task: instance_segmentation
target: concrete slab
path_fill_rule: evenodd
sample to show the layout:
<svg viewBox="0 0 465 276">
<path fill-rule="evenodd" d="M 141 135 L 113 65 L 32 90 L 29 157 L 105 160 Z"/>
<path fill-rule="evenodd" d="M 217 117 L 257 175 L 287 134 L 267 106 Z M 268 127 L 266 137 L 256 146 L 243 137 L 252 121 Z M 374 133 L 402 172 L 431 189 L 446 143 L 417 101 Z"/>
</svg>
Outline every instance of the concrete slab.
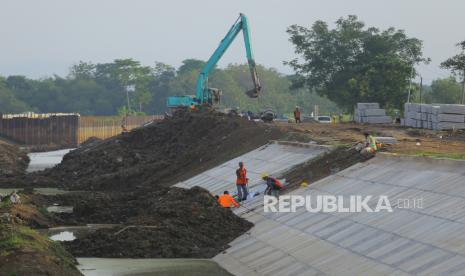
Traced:
<svg viewBox="0 0 465 276">
<path fill-rule="evenodd" d="M 357 103 L 357 107 L 359 110 L 372 109 L 379 109 L 379 103 Z"/>
<path fill-rule="evenodd" d="M 244 162 L 247 172 L 249 180 L 249 189 L 262 192 L 265 188 L 259 175 L 263 172 L 276 176 L 280 175 L 294 166 L 309 160 L 329 150 L 329 147 L 321 146 L 309 143 L 277 142 L 272 142 L 246 154 L 234 159 L 183 182 L 177 184 L 175 186 L 189 188 L 195 186 L 203 187 L 216 194 L 222 194 L 224 190 L 236 191 L 236 187 L 235 182 L 236 178 L 235 171 L 240 161 Z"/>
<path fill-rule="evenodd" d="M 389 116 L 373 116 L 369 117 L 363 117 L 363 118 L 362 122 L 366 123 L 375 124 L 388 123 L 392 123 L 392 118 Z"/>
<path fill-rule="evenodd" d="M 376 109 L 370 109 L 360 110 L 363 111 L 360 115 L 365 116 L 385 116 L 386 114 L 384 109 L 379 109 L 380 108 Z"/>
<path fill-rule="evenodd" d="M 388 144 L 390 145 L 397 144 L 397 139 L 393 137 L 386 137 L 378 136 L 374 138 L 377 140 L 375 141 L 377 141 L 384 144 Z"/>
<path fill-rule="evenodd" d="M 438 123 L 437 124 L 437 129 L 441 130 L 456 129 L 465 129 L 465 123 L 461 123 L 447 122 L 440 122 Z"/>
<path fill-rule="evenodd" d="M 439 122 L 451 122 L 464 123 L 465 121 L 465 117 L 464 115 L 452 114 L 439 114 L 437 117 Z"/>
<path fill-rule="evenodd" d="M 457 114 L 465 114 L 465 105 L 453 104 L 441 104 L 437 106 L 440 106 L 440 113 Z"/>
</svg>

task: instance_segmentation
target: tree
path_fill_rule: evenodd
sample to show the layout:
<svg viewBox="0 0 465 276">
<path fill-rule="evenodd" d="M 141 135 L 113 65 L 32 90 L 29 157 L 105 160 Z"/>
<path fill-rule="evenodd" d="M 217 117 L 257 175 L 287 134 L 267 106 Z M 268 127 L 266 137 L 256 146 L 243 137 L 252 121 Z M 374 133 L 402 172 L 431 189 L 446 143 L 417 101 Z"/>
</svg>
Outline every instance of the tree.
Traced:
<svg viewBox="0 0 465 276">
<path fill-rule="evenodd" d="M 79 63 L 74 65 L 70 68 L 70 72 L 68 76 L 69 78 L 74 79 L 90 79 L 94 77 L 95 75 L 96 65 L 95 65 L 90 62 L 86 62 L 80 61 Z"/>
<path fill-rule="evenodd" d="M 427 62 L 427 59 L 422 58 L 422 42 L 415 38 L 409 38 L 404 31 L 392 28 L 382 31 L 374 27 L 366 28 L 364 23 L 358 20 L 357 16 L 351 15 L 346 18 L 341 18 L 336 21 L 336 28 L 330 29 L 324 21 L 316 21 L 310 29 L 296 25 L 290 26 L 287 31 L 290 36 L 290 41 L 294 44 L 296 53 L 300 57 L 284 63 L 293 67 L 296 73 L 293 83 L 294 88 L 306 87 L 331 100 L 347 111 L 353 111 L 353 106 L 358 102 L 378 102 L 387 108 L 401 108 L 407 93 L 408 82 L 414 65 L 420 62 Z"/>
<path fill-rule="evenodd" d="M 142 66 L 139 61 L 136 61 L 132 59 L 116 59 L 111 63 L 97 64 L 95 67 L 95 78 L 97 82 L 105 86 L 109 90 L 125 96 L 126 102 L 122 102 L 118 105 L 118 109 L 122 104 L 126 104 L 130 111 L 134 106 L 142 113 L 143 106 L 150 102 L 150 94 L 148 90 L 148 85 L 153 77 L 152 67 Z"/>
<path fill-rule="evenodd" d="M 152 80 L 148 85 L 148 88 L 151 94 L 151 98 L 149 104 L 149 111 L 153 114 L 160 114 L 167 111 L 166 102 L 166 98 L 172 94 L 171 88 L 173 83 L 176 76 L 176 72 L 175 68 L 169 65 L 159 62 L 155 62 L 155 65 L 153 69 L 154 78 Z"/>
<path fill-rule="evenodd" d="M 206 63 L 206 62 L 201 60 L 195 59 L 187 59 L 182 61 L 183 64 L 178 68 L 178 74 L 183 74 L 187 72 L 191 72 L 191 71 L 195 70 L 200 72 Z"/>
<path fill-rule="evenodd" d="M 457 82 L 457 80 L 453 77 L 441 79 L 434 80 L 431 85 L 431 93 L 430 91 L 431 102 L 434 103 L 455 104 L 459 102 L 461 98 L 461 84 Z"/>
<path fill-rule="evenodd" d="M 450 69 L 454 75 L 462 76 L 462 89 L 461 104 L 464 104 L 465 96 L 465 40 L 461 42 L 456 45 L 460 48 L 461 48 L 462 52 L 461 53 L 454 56 L 441 63 L 441 67 L 443 68 Z"/>
<path fill-rule="evenodd" d="M 34 111 L 28 105 L 20 100 L 17 99 L 14 94 L 8 87 L 8 82 L 2 77 L 0 77 L 0 113 L 18 113 L 28 111 Z"/>
</svg>

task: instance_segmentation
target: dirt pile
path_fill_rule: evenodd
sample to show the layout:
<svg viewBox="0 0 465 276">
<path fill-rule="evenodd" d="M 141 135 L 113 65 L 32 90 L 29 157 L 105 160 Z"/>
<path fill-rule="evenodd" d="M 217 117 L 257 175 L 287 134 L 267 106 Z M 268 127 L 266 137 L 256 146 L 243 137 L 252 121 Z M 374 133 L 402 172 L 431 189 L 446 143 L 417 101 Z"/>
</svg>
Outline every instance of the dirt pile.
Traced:
<svg viewBox="0 0 465 276">
<path fill-rule="evenodd" d="M 354 147 L 340 146 L 318 157 L 300 165 L 288 172 L 283 177 L 290 183 L 288 187 L 291 190 L 297 188 L 303 180 L 310 185 L 315 182 L 334 173 L 336 173 L 360 162 L 364 162 L 374 156 L 365 156 L 356 151 Z"/>
<path fill-rule="evenodd" d="M 85 196 L 67 195 L 61 196 L 67 204 L 74 203 L 74 214 L 63 214 L 62 218 L 68 223 L 122 223 L 117 227 L 98 230 L 76 240 L 64 243 L 66 247 L 74 256 L 85 257 L 102 257 L 189 258 L 211 258 L 226 248 L 228 243 L 251 228 L 251 223 L 233 214 L 231 210 L 220 207 L 213 196 L 207 191 L 201 188 L 195 187 L 190 190 L 172 187 L 173 188 L 161 188 L 156 191 L 139 191 L 124 193 L 93 193 L 88 195 L 86 200 L 80 200 Z"/>
<path fill-rule="evenodd" d="M 283 136 L 282 132 L 274 126 L 256 123 L 237 116 L 229 116 L 224 114 L 208 111 L 184 112 L 177 113 L 172 117 L 143 128 L 136 129 L 128 133 L 82 147 L 66 155 L 61 164 L 39 175 L 46 177 L 45 181 L 51 181 L 66 188 L 84 190 L 98 190 L 131 189 L 138 186 L 154 185 L 159 186 L 169 186 L 176 182 L 187 178 L 221 163 L 258 147 L 273 139 L 277 139 Z M 39 176 L 34 178 L 35 182 L 42 181 Z"/>
<path fill-rule="evenodd" d="M 26 169 L 29 162 L 29 159 L 26 153 L 22 151 L 16 146 L 7 143 L 0 140 L 0 178 L 9 178 L 14 177 L 18 175 L 24 174 Z"/>
<path fill-rule="evenodd" d="M 93 136 L 91 137 L 90 137 L 79 145 L 79 147 L 89 147 L 97 145 L 97 144 L 103 140 L 103 139 Z"/>
</svg>

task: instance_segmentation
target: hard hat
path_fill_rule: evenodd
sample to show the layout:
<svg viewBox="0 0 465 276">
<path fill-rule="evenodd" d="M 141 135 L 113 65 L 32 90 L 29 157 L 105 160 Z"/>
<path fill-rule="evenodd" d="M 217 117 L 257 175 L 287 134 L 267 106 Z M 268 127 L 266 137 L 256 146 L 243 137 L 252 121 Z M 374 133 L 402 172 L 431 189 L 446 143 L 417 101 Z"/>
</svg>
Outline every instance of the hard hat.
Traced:
<svg viewBox="0 0 465 276">
<path fill-rule="evenodd" d="M 264 172 L 262 172 L 260 176 L 262 177 L 260 178 L 268 177 L 269 176 L 268 173 Z"/>
</svg>

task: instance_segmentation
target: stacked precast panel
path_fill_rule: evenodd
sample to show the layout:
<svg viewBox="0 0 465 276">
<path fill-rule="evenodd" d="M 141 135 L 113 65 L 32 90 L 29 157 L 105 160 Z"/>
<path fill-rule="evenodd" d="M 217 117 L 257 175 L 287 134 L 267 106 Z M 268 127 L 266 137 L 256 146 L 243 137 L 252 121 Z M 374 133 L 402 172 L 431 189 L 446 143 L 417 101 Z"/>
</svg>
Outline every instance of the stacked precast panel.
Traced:
<svg viewBox="0 0 465 276">
<path fill-rule="evenodd" d="M 465 105 L 451 104 L 428 104 L 406 103 L 404 109 L 404 118 L 403 122 L 405 126 L 437 130 L 465 129 Z"/>
<path fill-rule="evenodd" d="M 359 123 L 377 124 L 388 123 L 392 123 L 392 118 L 386 115 L 385 109 L 380 108 L 378 103 L 357 103 L 354 114 L 355 121 Z"/>
</svg>

